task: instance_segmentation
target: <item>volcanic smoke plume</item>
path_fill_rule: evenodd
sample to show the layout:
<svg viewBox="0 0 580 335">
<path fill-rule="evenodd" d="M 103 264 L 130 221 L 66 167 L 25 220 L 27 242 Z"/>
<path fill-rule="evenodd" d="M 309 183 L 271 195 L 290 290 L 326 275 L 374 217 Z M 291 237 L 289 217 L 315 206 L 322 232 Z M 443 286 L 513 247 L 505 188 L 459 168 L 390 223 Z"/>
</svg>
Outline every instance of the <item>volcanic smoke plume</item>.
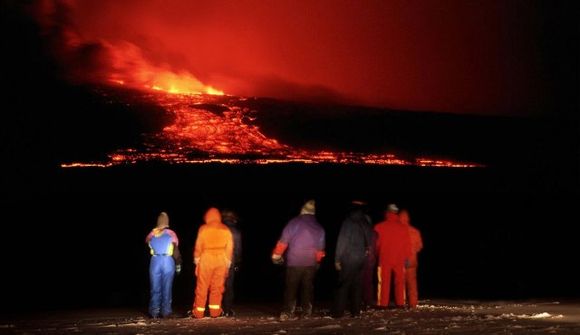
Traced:
<svg viewBox="0 0 580 335">
<path fill-rule="evenodd" d="M 179 92 L 214 92 L 212 87 L 232 95 L 282 98 L 287 100 L 339 102 L 375 107 L 460 113 L 521 115 L 541 111 L 552 98 L 548 78 L 558 79 L 552 68 L 543 66 L 569 56 L 550 53 L 566 42 L 566 34 L 551 35 L 554 31 L 540 32 L 540 28 L 547 23 L 543 7 L 535 1 L 506 2 L 499 0 L 442 3 L 434 0 L 415 2 L 400 0 L 362 2 L 337 0 L 302 1 L 282 0 L 277 1 L 249 0 L 230 1 L 148 0 L 104 0 L 94 1 L 38 0 L 36 11 L 67 73 L 78 80 L 122 82 L 129 85 Z"/>
<path fill-rule="evenodd" d="M 117 40 L 113 41 L 101 38 L 91 39 L 84 38 L 82 34 L 76 28 L 73 17 L 76 9 L 76 2 L 69 0 L 43 0 L 37 2 L 33 10 L 43 30 L 52 52 L 61 65 L 63 74 L 69 80 L 80 83 L 105 84 L 116 83 L 139 89 L 152 89 L 166 91 L 172 93 L 196 93 L 223 94 L 223 92 L 204 84 L 187 70 L 174 71 L 168 63 L 154 63 L 148 59 L 141 48 L 132 42 L 124 40 Z"/>
</svg>

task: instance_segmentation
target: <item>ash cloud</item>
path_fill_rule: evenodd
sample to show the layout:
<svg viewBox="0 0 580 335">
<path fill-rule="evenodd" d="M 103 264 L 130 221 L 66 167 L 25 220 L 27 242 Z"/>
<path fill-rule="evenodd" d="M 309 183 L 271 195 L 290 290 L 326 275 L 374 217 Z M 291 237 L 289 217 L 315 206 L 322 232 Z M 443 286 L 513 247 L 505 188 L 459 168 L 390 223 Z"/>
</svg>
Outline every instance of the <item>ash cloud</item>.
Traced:
<svg viewBox="0 0 580 335">
<path fill-rule="evenodd" d="M 101 38 L 86 38 L 79 30 L 75 23 L 76 8 L 77 2 L 70 0 L 43 0 L 35 3 L 32 10 L 41 28 L 42 34 L 45 38 L 49 49 L 60 67 L 60 74 L 66 79 L 76 83 L 95 83 L 99 84 L 115 82 L 140 88 L 147 87 L 161 87 L 169 89 L 170 82 L 180 81 L 187 89 L 203 91 L 205 85 L 189 72 L 183 69 L 176 71 L 166 63 L 157 64 L 150 61 L 139 46 L 127 40 L 118 40 L 112 41 Z"/>
</svg>

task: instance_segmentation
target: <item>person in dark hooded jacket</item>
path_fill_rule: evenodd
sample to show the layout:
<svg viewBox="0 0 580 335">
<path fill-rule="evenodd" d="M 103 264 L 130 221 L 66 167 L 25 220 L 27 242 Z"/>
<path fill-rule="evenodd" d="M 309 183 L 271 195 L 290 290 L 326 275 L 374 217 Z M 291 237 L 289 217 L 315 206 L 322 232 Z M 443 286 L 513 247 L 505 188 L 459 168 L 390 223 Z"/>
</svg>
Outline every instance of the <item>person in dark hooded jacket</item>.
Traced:
<svg viewBox="0 0 580 335">
<path fill-rule="evenodd" d="M 351 209 L 347 217 L 343 222 L 338 236 L 335 254 L 335 267 L 338 272 L 338 282 L 332 316 L 337 317 L 342 317 L 348 304 L 352 318 L 360 315 L 362 300 L 362 277 L 365 263 L 369 253 L 370 249 L 374 247 L 372 243 L 373 238 L 372 234 L 371 219 L 366 213 L 366 203 L 359 201 L 353 201 L 351 204 Z"/>
<path fill-rule="evenodd" d="M 230 230 L 233 236 L 234 246 L 233 253 L 232 266 L 230 266 L 228 276 L 226 280 L 224 293 L 222 301 L 222 305 L 224 316 L 236 316 L 233 310 L 234 292 L 234 282 L 235 274 L 238 270 L 242 260 L 242 239 L 240 230 L 238 228 L 238 215 L 234 212 L 227 209 L 221 210 L 222 221 Z"/>
</svg>

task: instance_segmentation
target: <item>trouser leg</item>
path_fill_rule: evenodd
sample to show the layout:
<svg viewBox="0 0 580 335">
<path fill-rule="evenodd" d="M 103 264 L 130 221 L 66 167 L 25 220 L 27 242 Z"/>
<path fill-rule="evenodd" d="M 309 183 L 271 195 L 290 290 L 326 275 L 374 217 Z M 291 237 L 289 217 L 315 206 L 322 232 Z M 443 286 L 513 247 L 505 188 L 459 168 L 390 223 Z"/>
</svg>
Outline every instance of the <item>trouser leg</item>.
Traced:
<svg viewBox="0 0 580 335">
<path fill-rule="evenodd" d="M 283 311 L 290 314 L 293 314 L 295 309 L 296 304 L 298 287 L 300 283 L 300 270 L 296 267 L 287 267 L 286 270 L 285 286 L 284 299 L 284 304 Z"/>
<path fill-rule="evenodd" d="M 211 278 L 210 289 L 209 303 L 210 315 L 212 317 L 217 317 L 221 315 L 222 309 L 221 307 L 222 297 L 224 290 L 224 286 L 226 278 L 227 272 L 227 267 L 224 265 L 215 268 Z"/>
<path fill-rule="evenodd" d="M 405 278 L 404 265 L 401 264 L 393 268 L 394 273 L 395 295 L 395 304 L 399 307 L 404 306 L 405 292 Z"/>
<path fill-rule="evenodd" d="M 209 286 L 213 272 L 213 268 L 212 268 L 200 263 L 197 266 L 196 272 L 197 276 L 197 283 L 195 291 L 195 299 L 193 307 L 193 315 L 197 318 L 203 318 L 205 310 Z"/>
<path fill-rule="evenodd" d="M 373 305 L 376 298 L 374 287 L 374 279 L 375 267 L 368 259 L 365 263 L 363 271 L 362 280 L 363 300 L 364 304 L 368 306 Z"/>
<path fill-rule="evenodd" d="M 161 297 L 162 294 L 161 289 L 161 277 L 160 264 L 158 261 L 157 257 L 153 256 L 150 262 L 149 272 L 150 278 L 150 293 L 149 312 L 150 316 L 154 317 L 158 317 L 160 313 Z"/>
<path fill-rule="evenodd" d="M 359 264 L 360 265 L 356 265 L 353 271 L 352 278 L 350 286 L 350 300 L 351 302 L 350 307 L 350 311 L 352 316 L 356 316 L 360 314 L 362 303 L 362 276 L 363 266 Z"/>
<path fill-rule="evenodd" d="M 302 282 L 302 291 L 301 298 L 303 315 L 309 316 L 312 312 L 313 301 L 314 293 L 314 279 L 316 271 L 315 265 L 310 267 L 306 267 L 303 269 Z"/>
<path fill-rule="evenodd" d="M 408 301 L 409 307 L 413 308 L 417 307 L 418 303 L 418 298 L 417 275 L 417 267 L 406 268 L 406 284 L 408 297 Z"/>
<path fill-rule="evenodd" d="M 174 278 L 175 270 L 175 265 L 173 257 L 163 257 L 162 278 L 162 292 L 161 315 L 166 317 L 172 313 L 172 287 Z"/>
<path fill-rule="evenodd" d="M 223 310 L 227 313 L 231 312 L 232 308 L 233 308 L 234 292 L 234 280 L 235 272 L 232 266 L 229 270 L 225 285 L 225 290 L 223 296 L 222 302 L 222 306 Z"/>
<path fill-rule="evenodd" d="M 338 281 L 336 290 L 335 295 L 335 299 L 333 311 L 333 315 L 336 317 L 340 317 L 343 316 L 345 310 L 347 305 L 350 282 L 347 270 L 346 272 L 344 268 L 339 271 L 338 277 Z"/>
<path fill-rule="evenodd" d="M 391 278 L 391 272 L 392 270 L 390 266 L 386 265 L 381 265 L 379 268 L 379 278 L 380 286 L 379 284 L 380 289 L 378 299 L 378 305 L 382 307 L 387 307 L 389 303 L 390 292 Z"/>
</svg>

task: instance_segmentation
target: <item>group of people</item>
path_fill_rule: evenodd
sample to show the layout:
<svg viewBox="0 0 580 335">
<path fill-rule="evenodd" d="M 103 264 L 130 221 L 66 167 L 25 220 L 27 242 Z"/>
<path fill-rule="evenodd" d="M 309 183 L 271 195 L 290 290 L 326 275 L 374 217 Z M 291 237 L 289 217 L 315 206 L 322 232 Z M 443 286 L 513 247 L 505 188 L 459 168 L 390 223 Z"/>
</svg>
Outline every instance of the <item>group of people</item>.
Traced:
<svg viewBox="0 0 580 335">
<path fill-rule="evenodd" d="M 390 304 L 391 277 L 394 278 L 394 308 L 416 308 L 418 302 L 417 279 L 417 255 L 422 248 L 421 232 L 410 224 L 410 216 L 406 209 L 401 210 L 394 204 L 387 205 L 384 220 L 374 225 L 368 213 L 366 203 L 353 200 L 349 213 L 342 223 L 336 245 L 334 265 L 338 273 L 337 287 L 332 310 L 332 317 L 342 317 L 347 309 L 353 317 L 359 316 L 362 310 L 368 307 L 388 308 Z M 233 284 L 236 266 L 241 261 L 241 235 L 236 224 L 238 219 L 234 212 L 209 208 L 204 217 L 204 223 L 199 229 L 194 250 L 196 285 L 192 316 L 199 319 L 208 314 L 213 317 L 233 315 Z M 302 319 L 312 316 L 314 292 L 314 280 L 321 263 L 325 256 L 326 237 L 324 229 L 316 219 L 316 202 L 310 199 L 302 207 L 299 214 L 287 223 L 271 254 L 272 263 L 286 266 L 283 309 L 280 315 L 282 321 L 294 318 L 299 300 Z M 151 251 L 150 272 L 151 293 L 148 313 L 154 318 L 172 316 L 171 293 L 174 274 L 181 271 L 181 259 L 177 235 L 169 227 L 168 215 L 162 211 L 158 218 L 156 227 L 150 232 L 146 239 Z M 375 277 L 378 281 L 375 290 Z"/>
<path fill-rule="evenodd" d="M 352 201 L 349 213 L 342 223 L 336 245 L 334 264 L 338 274 L 337 286 L 332 312 L 332 317 L 342 317 L 348 308 L 352 317 L 358 317 L 363 309 L 369 306 L 388 309 L 390 301 L 391 279 L 394 275 L 394 308 L 416 308 L 418 303 L 417 272 L 417 255 L 423 246 L 420 231 L 411 225 L 408 210 L 400 210 L 395 204 L 388 205 L 384 220 L 373 226 L 366 204 L 361 201 Z M 315 202 L 311 199 L 303 206 L 299 215 L 287 224 L 272 254 L 273 264 L 282 264 L 286 255 L 286 278 L 283 310 L 280 316 L 281 321 L 294 318 L 299 285 L 301 289 L 301 317 L 308 318 L 312 313 L 313 284 L 316 271 L 325 253 L 325 231 L 315 218 Z M 374 273 L 377 273 L 377 290 L 374 289 Z"/>
<path fill-rule="evenodd" d="M 202 318 L 205 314 L 207 305 L 210 317 L 227 316 L 233 316 L 233 286 L 236 267 L 241 261 L 241 234 L 237 227 L 238 216 L 233 212 L 228 210 L 219 211 L 215 208 L 209 208 L 204 217 L 204 224 L 199 227 L 193 255 L 195 267 L 196 287 L 192 315 L 196 318 Z M 179 274 L 181 270 L 182 259 L 179 250 L 179 239 L 173 230 L 169 229 L 169 219 L 167 213 L 163 212 L 158 217 L 156 227 L 146 236 L 146 242 L 150 249 L 151 257 L 149 270 L 150 280 L 150 290 L 149 313 L 152 318 L 156 319 L 160 317 L 169 318 L 173 316 L 172 309 L 172 286 L 175 273 Z"/>
</svg>

